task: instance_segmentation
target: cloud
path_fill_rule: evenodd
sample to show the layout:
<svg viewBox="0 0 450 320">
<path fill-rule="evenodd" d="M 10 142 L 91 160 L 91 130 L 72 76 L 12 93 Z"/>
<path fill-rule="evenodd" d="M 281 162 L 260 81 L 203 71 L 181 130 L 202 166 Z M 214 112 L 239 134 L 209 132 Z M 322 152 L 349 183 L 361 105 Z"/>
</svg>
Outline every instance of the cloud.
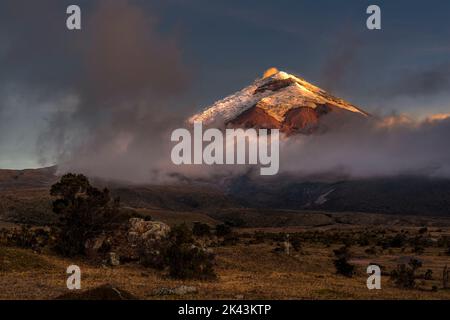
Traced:
<svg viewBox="0 0 450 320">
<path fill-rule="evenodd" d="M 78 171 L 94 176 L 143 182 L 156 182 L 178 177 L 205 178 L 243 174 L 250 168 L 237 166 L 219 167 L 174 167 L 170 161 L 170 134 L 172 129 L 181 127 L 191 113 L 184 105 L 183 96 L 193 78 L 183 60 L 183 51 L 177 38 L 159 29 L 157 16 L 133 2 L 124 0 L 110 1 L 104 0 L 89 4 L 83 12 L 83 31 L 70 33 L 65 27 L 65 8 L 70 1 L 44 0 L 37 2 L 17 0 L 0 3 L 0 33 L 2 41 L 0 45 L 0 115 L 2 122 L 0 129 L 0 147 L 6 151 L 5 144 L 18 145 L 25 149 L 38 150 L 42 163 L 57 162 L 61 171 Z M 368 123 L 336 123 L 331 116 L 328 120 L 330 130 L 317 135 L 292 137 L 282 143 L 280 172 L 302 176 L 333 172 L 358 177 L 409 173 L 448 177 L 450 158 L 447 145 L 450 134 L 450 120 L 443 116 L 432 117 L 422 122 L 400 115 L 372 120 Z M 428 69 L 407 71 L 395 82 L 380 89 L 380 95 L 391 97 L 402 95 L 428 97 L 448 92 L 450 67 L 444 63 Z M 323 85 L 329 88 L 346 79 L 357 57 L 361 41 L 356 37 L 344 35 L 345 40 L 330 55 L 323 67 Z M 43 118 L 45 113 L 45 122 L 36 127 L 37 118 Z M 30 9 L 23 12 L 23 5 Z"/>
<path fill-rule="evenodd" d="M 321 74 L 321 83 L 323 88 L 331 92 L 342 82 L 346 80 L 352 73 L 356 67 L 356 60 L 360 54 L 360 50 L 364 43 L 364 39 L 351 30 L 349 27 L 345 27 L 337 36 L 336 42 L 332 47 L 323 64 Z"/>
<path fill-rule="evenodd" d="M 80 35 L 75 37 L 71 44 L 79 55 L 79 73 L 72 78 L 73 82 L 68 91 L 77 98 L 75 106 L 71 110 L 59 109 L 50 117 L 48 129 L 40 135 L 39 148 L 43 160 L 50 156 L 54 156 L 62 171 L 77 170 L 93 175 L 121 179 L 145 181 L 150 179 L 152 164 L 159 161 L 164 134 L 172 124 L 178 122 L 177 117 L 183 117 L 182 110 L 176 108 L 177 104 L 175 97 L 181 96 L 188 85 L 188 72 L 182 61 L 181 50 L 177 43 L 177 39 L 169 35 L 163 36 L 157 31 L 156 19 L 129 1 L 121 0 L 112 2 L 103 0 L 98 2 L 92 13 L 87 15 L 85 24 Z M 53 90 L 63 90 L 56 85 Z"/>
<path fill-rule="evenodd" d="M 384 118 L 375 118 L 367 122 L 357 122 L 336 126 L 324 134 L 307 136 L 298 136 L 285 142 L 282 148 L 280 169 L 284 172 L 304 176 L 330 173 L 355 178 L 382 176 L 392 176 L 405 174 L 450 177 L 450 151 L 447 146 L 450 135 L 450 119 L 444 117 L 427 119 L 423 121 L 416 121 L 403 115 Z"/>
<path fill-rule="evenodd" d="M 412 97 L 423 96 L 427 96 L 427 97 L 444 93 L 450 91 L 450 64 L 440 64 L 430 67 L 418 70 L 405 70 L 400 77 L 395 83 L 391 83 L 384 91 L 390 96 L 407 96 Z"/>
</svg>

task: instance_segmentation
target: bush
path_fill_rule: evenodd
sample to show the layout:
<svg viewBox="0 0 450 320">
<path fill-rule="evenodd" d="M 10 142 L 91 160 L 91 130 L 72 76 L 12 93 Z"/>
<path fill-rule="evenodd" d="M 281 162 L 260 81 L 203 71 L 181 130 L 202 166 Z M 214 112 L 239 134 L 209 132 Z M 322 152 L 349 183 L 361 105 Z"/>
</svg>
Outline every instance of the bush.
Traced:
<svg viewBox="0 0 450 320">
<path fill-rule="evenodd" d="M 140 264 L 147 268 L 154 268 L 160 270 L 164 270 L 167 266 L 167 260 L 166 253 L 168 244 L 164 241 L 156 242 L 152 244 L 151 248 L 141 244 L 138 248 L 139 260 Z"/>
<path fill-rule="evenodd" d="M 171 241 L 175 244 L 192 244 L 194 243 L 194 239 L 192 231 L 191 231 L 185 223 L 181 224 L 173 227 L 170 232 L 169 236 L 170 240 Z"/>
<path fill-rule="evenodd" d="M 221 224 L 216 226 L 216 235 L 219 237 L 223 237 L 228 235 L 231 234 L 232 230 L 230 226 L 226 224 Z"/>
<path fill-rule="evenodd" d="M 245 226 L 245 222 L 242 218 L 238 217 L 232 217 L 227 219 L 226 218 L 225 224 L 231 227 L 241 227 Z"/>
<path fill-rule="evenodd" d="M 224 235 L 223 241 L 219 244 L 222 246 L 233 246 L 239 243 L 239 238 L 234 234 L 229 234 L 225 236 Z"/>
<path fill-rule="evenodd" d="M 216 277 L 213 267 L 213 262 L 214 256 L 200 248 L 187 244 L 172 244 L 167 251 L 167 257 L 169 265 L 169 275 L 174 278 L 181 279 L 211 279 Z"/>
<path fill-rule="evenodd" d="M 194 236 L 200 237 L 209 236 L 211 235 L 211 227 L 208 225 L 203 223 L 197 222 L 195 222 L 192 231 Z"/>
<path fill-rule="evenodd" d="M 344 246 L 339 249 L 335 250 L 334 251 L 335 257 L 334 264 L 337 274 L 339 274 L 347 277 L 351 277 L 354 275 L 355 271 L 355 267 L 352 265 L 348 263 L 349 258 L 350 254 L 348 246 Z"/>
<path fill-rule="evenodd" d="M 396 269 L 391 272 L 391 278 L 398 287 L 403 288 L 410 289 L 415 287 L 416 285 L 415 281 L 416 277 L 415 273 L 417 269 L 418 269 L 423 265 L 420 261 L 416 259 L 411 259 L 407 265 L 404 264 L 398 265 Z"/>
<path fill-rule="evenodd" d="M 39 253 L 46 247 L 52 244 L 54 240 L 53 233 L 51 229 L 47 228 L 34 228 L 25 225 L 19 228 L 15 228 L 10 230 L 2 229 L 0 235 L 1 243 L 10 246 L 14 246 L 29 249 Z"/>
<path fill-rule="evenodd" d="M 291 244 L 294 250 L 298 252 L 301 251 L 302 251 L 302 246 L 301 239 L 298 237 L 292 237 L 290 241 Z"/>
<path fill-rule="evenodd" d="M 415 253 L 419 255 L 424 253 L 425 252 L 425 248 L 424 247 L 420 245 L 416 245 L 416 247 L 415 245 L 413 249 L 414 253 Z"/>
<path fill-rule="evenodd" d="M 398 234 L 393 238 L 392 238 L 389 244 L 390 247 L 395 248 L 399 248 L 403 247 L 406 243 L 406 236 L 403 234 Z"/>
<path fill-rule="evenodd" d="M 433 280 L 433 271 L 431 269 L 427 269 L 427 270 L 423 276 L 423 279 L 426 280 Z"/>
<path fill-rule="evenodd" d="M 216 277 L 213 267 L 214 261 L 214 255 L 199 247 L 194 243 L 193 234 L 185 224 L 174 227 L 171 232 L 169 237 L 170 239 L 164 255 L 169 269 L 169 275 L 174 278 L 181 279 L 212 279 Z"/>
</svg>

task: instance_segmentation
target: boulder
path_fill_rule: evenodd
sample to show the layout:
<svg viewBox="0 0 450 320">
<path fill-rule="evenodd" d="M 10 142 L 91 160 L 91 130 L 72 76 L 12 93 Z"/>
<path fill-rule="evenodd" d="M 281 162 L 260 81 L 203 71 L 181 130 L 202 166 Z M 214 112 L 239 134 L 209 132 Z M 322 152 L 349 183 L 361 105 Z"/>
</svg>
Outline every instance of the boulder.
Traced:
<svg viewBox="0 0 450 320">
<path fill-rule="evenodd" d="M 167 237 L 170 231 L 170 227 L 164 223 L 156 221 L 146 221 L 142 219 L 138 218 L 131 218 L 129 221 L 128 239 L 130 243 L 137 241 L 155 241 L 160 240 Z"/>
</svg>

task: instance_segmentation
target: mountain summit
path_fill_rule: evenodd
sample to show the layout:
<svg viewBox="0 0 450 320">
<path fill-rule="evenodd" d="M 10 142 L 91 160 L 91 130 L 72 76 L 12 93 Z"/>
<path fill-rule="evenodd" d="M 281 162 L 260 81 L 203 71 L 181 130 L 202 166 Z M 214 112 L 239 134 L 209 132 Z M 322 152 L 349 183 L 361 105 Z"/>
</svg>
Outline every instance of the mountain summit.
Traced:
<svg viewBox="0 0 450 320">
<path fill-rule="evenodd" d="M 283 132 L 291 134 L 296 133 L 312 133 L 319 127 L 321 117 L 332 113 L 343 117 L 347 116 L 368 117 L 368 113 L 349 103 L 328 93 L 297 76 L 272 68 L 265 72 L 262 78 L 255 80 L 253 84 L 213 104 L 202 112 L 191 117 L 188 122 L 201 122 L 205 125 L 222 124 L 233 127 L 279 129 Z"/>
</svg>

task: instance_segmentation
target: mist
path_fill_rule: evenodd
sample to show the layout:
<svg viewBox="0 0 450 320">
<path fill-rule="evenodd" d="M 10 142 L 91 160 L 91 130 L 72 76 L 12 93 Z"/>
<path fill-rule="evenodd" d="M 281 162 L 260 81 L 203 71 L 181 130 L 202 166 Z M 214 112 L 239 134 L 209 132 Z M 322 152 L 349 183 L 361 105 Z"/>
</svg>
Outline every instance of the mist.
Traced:
<svg viewBox="0 0 450 320">
<path fill-rule="evenodd" d="M 176 38 L 169 35 L 160 36 L 157 30 L 156 18 L 152 17 L 128 1 L 99 1 L 93 12 L 87 19 L 86 32 L 74 41 L 74 45 L 81 58 L 81 71 L 70 89 L 74 99 L 72 109 L 57 112 L 50 118 L 48 129 L 40 135 L 39 144 L 43 159 L 48 155 L 48 150 L 54 149 L 53 156 L 60 172 L 75 171 L 98 177 L 140 182 L 157 180 L 157 175 L 154 170 L 167 147 L 165 136 L 169 134 L 171 127 L 179 126 L 184 116 L 182 107 L 177 107 L 177 100 L 188 87 L 188 71 L 181 60 L 181 52 Z"/>
<path fill-rule="evenodd" d="M 404 115 L 393 115 L 387 117 L 336 125 L 324 134 L 305 136 L 297 136 L 285 141 L 282 146 L 280 167 L 282 171 L 293 174 L 306 176 L 327 173 L 354 178 L 360 178 L 403 175 L 421 175 L 439 177 L 448 177 L 450 173 L 450 151 L 448 147 L 448 138 L 450 134 L 450 119 L 444 116 L 436 118 L 430 118 L 420 121 Z M 333 122 L 332 116 L 326 121 Z"/>
</svg>

